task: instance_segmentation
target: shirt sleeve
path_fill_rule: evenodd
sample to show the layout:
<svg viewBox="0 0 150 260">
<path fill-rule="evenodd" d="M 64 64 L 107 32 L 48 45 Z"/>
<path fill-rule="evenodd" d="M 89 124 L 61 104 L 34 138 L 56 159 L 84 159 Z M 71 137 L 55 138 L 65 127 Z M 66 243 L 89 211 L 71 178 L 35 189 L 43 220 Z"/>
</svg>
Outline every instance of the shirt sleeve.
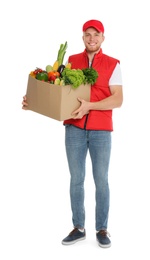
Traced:
<svg viewBox="0 0 150 260">
<path fill-rule="evenodd" d="M 122 77 L 120 65 L 118 62 L 110 78 L 109 82 L 109 86 L 114 85 L 122 85 Z"/>
</svg>

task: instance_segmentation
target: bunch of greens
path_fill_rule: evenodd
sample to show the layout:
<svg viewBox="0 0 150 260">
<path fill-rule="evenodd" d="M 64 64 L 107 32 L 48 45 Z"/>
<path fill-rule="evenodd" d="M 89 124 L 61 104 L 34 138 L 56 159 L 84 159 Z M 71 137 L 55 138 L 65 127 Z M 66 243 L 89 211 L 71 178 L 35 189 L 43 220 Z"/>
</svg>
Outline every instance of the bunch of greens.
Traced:
<svg viewBox="0 0 150 260">
<path fill-rule="evenodd" d="M 85 74 L 84 84 L 87 83 L 93 85 L 95 83 L 98 76 L 98 72 L 94 69 L 91 67 L 89 68 L 82 69 L 84 76 Z"/>
<path fill-rule="evenodd" d="M 92 68 L 87 68 L 80 70 L 82 69 L 74 69 L 64 68 L 64 69 L 61 75 L 65 85 L 72 85 L 73 88 L 77 88 L 78 87 L 82 84 L 89 84 L 93 85 L 95 83 L 98 76 L 98 74 L 96 70 L 91 67 Z"/>
<path fill-rule="evenodd" d="M 73 69 L 65 68 L 62 73 L 61 76 L 62 74 L 62 78 L 64 81 L 65 85 L 72 85 L 73 88 L 76 88 L 85 82 L 85 76 L 82 70 L 78 69 Z"/>
</svg>

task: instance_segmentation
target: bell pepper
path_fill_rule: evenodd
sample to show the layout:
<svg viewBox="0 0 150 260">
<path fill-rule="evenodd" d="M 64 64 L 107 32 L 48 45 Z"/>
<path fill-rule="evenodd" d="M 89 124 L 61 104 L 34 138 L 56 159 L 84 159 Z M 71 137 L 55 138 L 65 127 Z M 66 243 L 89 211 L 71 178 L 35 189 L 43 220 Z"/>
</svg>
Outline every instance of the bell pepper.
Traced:
<svg viewBox="0 0 150 260">
<path fill-rule="evenodd" d="M 36 79 L 39 80 L 44 81 L 48 81 L 48 74 L 46 72 L 43 72 L 36 74 Z"/>
</svg>

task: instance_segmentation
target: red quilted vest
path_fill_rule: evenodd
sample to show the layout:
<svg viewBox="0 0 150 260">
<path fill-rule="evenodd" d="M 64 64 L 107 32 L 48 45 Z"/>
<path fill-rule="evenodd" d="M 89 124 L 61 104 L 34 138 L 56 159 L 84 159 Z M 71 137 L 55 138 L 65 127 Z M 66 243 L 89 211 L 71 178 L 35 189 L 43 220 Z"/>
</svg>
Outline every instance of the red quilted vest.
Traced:
<svg viewBox="0 0 150 260">
<path fill-rule="evenodd" d="M 120 61 L 107 55 L 103 54 L 102 49 L 100 49 L 100 51 L 96 54 L 95 55 L 92 63 L 92 67 L 97 71 L 99 75 L 97 80 L 95 84 L 91 86 L 91 93 L 90 100 L 91 102 L 98 101 L 99 101 L 111 95 L 108 83 L 114 69 L 117 63 Z M 73 119 L 65 120 L 63 125 L 67 124 L 71 124 L 75 126 L 83 129 L 92 130 L 104 130 L 113 131 L 112 112 L 112 110 L 91 110 L 88 115 L 86 115 L 81 119 Z M 72 68 L 75 69 L 79 69 L 88 68 L 89 66 L 89 62 L 86 50 L 84 50 L 84 52 L 70 56 L 68 60 L 72 64 Z"/>
</svg>

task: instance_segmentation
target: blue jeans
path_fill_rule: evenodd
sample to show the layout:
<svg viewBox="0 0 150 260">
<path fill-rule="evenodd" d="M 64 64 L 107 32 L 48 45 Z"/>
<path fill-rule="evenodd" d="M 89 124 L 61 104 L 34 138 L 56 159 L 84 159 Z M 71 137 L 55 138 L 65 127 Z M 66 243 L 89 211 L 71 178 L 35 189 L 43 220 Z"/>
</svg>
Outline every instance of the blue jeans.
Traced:
<svg viewBox="0 0 150 260">
<path fill-rule="evenodd" d="M 107 229 L 109 209 L 109 194 L 108 173 L 110 157 L 111 147 L 111 131 L 100 131 L 86 130 L 75 127 L 72 125 L 65 125 L 65 139 L 66 151 L 70 173 L 70 194 L 72 214 L 72 219 L 74 227 L 81 228 L 85 228 L 85 219 L 84 196 L 84 185 L 85 175 L 86 157 L 88 150 L 90 155 L 92 165 L 92 169 L 95 186 L 96 193 L 95 194 L 96 205 L 95 220 L 95 229 L 98 231 L 102 229 Z"/>
</svg>

